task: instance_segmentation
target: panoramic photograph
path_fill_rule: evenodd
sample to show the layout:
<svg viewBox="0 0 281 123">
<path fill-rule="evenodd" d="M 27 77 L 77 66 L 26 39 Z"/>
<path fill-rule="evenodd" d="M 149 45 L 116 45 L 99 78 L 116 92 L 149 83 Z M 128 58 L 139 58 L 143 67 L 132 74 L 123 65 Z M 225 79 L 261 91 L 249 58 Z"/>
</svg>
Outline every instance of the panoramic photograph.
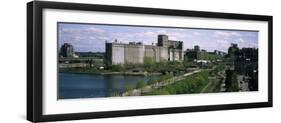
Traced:
<svg viewBox="0 0 281 123">
<path fill-rule="evenodd" d="M 57 49 L 58 57 L 58 90 L 57 99 L 97 98 L 116 97 L 166 95 L 192 94 L 209 93 L 228 93 L 241 92 L 258 91 L 258 40 L 259 32 L 252 30 L 207 29 L 201 28 L 165 27 L 130 25 L 123 25 L 79 23 L 57 22 L 58 29 L 58 45 Z"/>
</svg>

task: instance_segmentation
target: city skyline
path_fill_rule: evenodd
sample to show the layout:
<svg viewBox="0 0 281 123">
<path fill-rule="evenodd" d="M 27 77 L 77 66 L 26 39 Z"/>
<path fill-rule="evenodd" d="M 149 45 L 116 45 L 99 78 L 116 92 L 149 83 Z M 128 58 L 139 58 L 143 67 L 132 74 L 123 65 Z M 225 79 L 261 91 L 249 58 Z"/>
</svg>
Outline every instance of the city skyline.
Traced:
<svg viewBox="0 0 281 123">
<path fill-rule="evenodd" d="M 254 31 L 247 31 L 225 30 L 207 29 L 175 28 L 153 27 L 128 26 L 112 25 L 81 24 L 67 23 L 58 23 L 58 36 L 59 46 L 61 46 L 65 43 L 69 43 L 73 45 L 76 52 L 105 52 L 105 41 L 112 42 L 116 40 L 123 43 L 136 42 L 141 42 L 146 45 L 150 45 L 153 43 L 155 46 L 157 42 L 157 35 L 162 34 L 168 35 L 171 40 L 183 41 L 184 44 L 183 49 L 192 49 L 195 45 L 199 45 L 201 49 L 204 49 L 208 51 L 220 50 L 226 53 L 231 43 L 236 43 L 240 48 L 245 47 L 258 48 L 258 32 Z"/>
</svg>

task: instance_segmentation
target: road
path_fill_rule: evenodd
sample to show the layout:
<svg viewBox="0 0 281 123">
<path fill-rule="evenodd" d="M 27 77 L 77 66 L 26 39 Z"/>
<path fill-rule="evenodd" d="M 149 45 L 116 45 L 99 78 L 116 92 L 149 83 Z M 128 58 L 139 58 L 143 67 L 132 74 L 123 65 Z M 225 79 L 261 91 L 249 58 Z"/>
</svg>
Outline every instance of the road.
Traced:
<svg viewBox="0 0 281 123">
<path fill-rule="evenodd" d="M 249 91 L 248 85 L 249 77 L 241 75 L 238 75 L 237 79 L 238 81 L 238 86 L 239 84 L 238 88 L 239 86 L 239 91 Z"/>
<path fill-rule="evenodd" d="M 224 92 L 226 90 L 225 85 L 225 75 L 224 70 L 220 71 L 219 71 L 215 77 L 208 77 L 209 81 L 209 83 L 202 89 L 200 93 L 207 93 L 220 92 Z"/>
</svg>

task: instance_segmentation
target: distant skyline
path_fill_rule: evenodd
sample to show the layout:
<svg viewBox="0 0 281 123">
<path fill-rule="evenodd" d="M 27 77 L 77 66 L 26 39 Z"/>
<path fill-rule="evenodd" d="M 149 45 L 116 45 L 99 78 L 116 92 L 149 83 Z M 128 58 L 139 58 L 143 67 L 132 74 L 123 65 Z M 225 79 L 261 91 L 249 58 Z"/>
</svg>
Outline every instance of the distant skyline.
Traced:
<svg viewBox="0 0 281 123">
<path fill-rule="evenodd" d="M 86 24 L 64 23 L 58 23 L 58 35 L 59 47 L 65 43 L 69 43 L 74 46 L 75 52 L 105 52 L 105 41 L 114 42 L 114 40 L 124 43 L 135 42 L 141 42 L 146 45 L 151 45 L 153 42 L 155 46 L 157 42 L 157 36 L 160 34 L 164 34 L 168 35 L 170 40 L 183 41 L 184 45 L 183 50 L 192 49 L 195 45 L 199 45 L 201 49 L 204 49 L 208 51 L 220 50 L 226 53 L 231 43 L 237 43 L 239 48 L 247 47 L 254 48 L 258 48 L 258 32 L 252 31 L 225 30 L 207 29 L 178 28 L 152 27 L 127 26 L 115 25 L 106 25 Z"/>
</svg>

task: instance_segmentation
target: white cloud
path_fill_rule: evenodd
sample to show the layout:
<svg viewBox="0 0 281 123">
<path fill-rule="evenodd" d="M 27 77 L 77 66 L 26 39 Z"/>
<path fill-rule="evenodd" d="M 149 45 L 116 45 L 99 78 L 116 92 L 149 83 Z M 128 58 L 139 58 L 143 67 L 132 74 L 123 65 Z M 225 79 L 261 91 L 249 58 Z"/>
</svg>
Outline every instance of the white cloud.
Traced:
<svg viewBox="0 0 281 123">
<path fill-rule="evenodd" d="M 157 33 L 160 34 L 167 34 L 168 33 L 167 30 L 161 29 L 163 30 L 158 30 Z"/>
<path fill-rule="evenodd" d="M 201 34 L 198 32 L 193 32 L 192 34 L 196 36 L 200 36 Z"/>
<path fill-rule="evenodd" d="M 101 34 L 105 33 L 105 30 L 97 28 L 91 27 L 89 28 L 77 28 L 79 29 L 75 28 L 64 28 L 59 32 L 66 34 Z"/>
<path fill-rule="evenodd" d="M 172 40 L 179 40 L 177 37 L 173 36 L 169 36 L 169 39 Z"/>
<path fill-rule="evenodd" d="M 238 41 L 240 43 L 245 43 L 245 40 L 241 38 L 239 38 Z"/>
<path fill-rule="evenodd" d="M 105 33 L 105 30 L 97 28 L 92 27 L 90 28 L 86 28 L 84 31 L 91 33 L 97 33 L 102 34 L 100 33 Z M 83 30 L 82 29 L 82 31 L 83 31 Z"/>
<path fill-rule="evenodd" d="M 220 44 L 229 44 L 228 41 L 224 40 L 217 40 L 217 43 Z"/>
<path fill-rule="evenodd" d="M 137 37 L 156 37 L 157 35 L 157 33 L 155 32 L 150 31 L 147 31 L 143 32 L 138 32 L 131 35 L 135 35 Z"/>
<path fill-rule="evenodd" d="M 232 32 L 220 31 L 216 31 L 215 30 L 214 35 L 215 38 L 226 39 L 230 38 L 232 36 L 239 37 L 243 36 L 242 35 L 236 32 Z"/>
</svg>

